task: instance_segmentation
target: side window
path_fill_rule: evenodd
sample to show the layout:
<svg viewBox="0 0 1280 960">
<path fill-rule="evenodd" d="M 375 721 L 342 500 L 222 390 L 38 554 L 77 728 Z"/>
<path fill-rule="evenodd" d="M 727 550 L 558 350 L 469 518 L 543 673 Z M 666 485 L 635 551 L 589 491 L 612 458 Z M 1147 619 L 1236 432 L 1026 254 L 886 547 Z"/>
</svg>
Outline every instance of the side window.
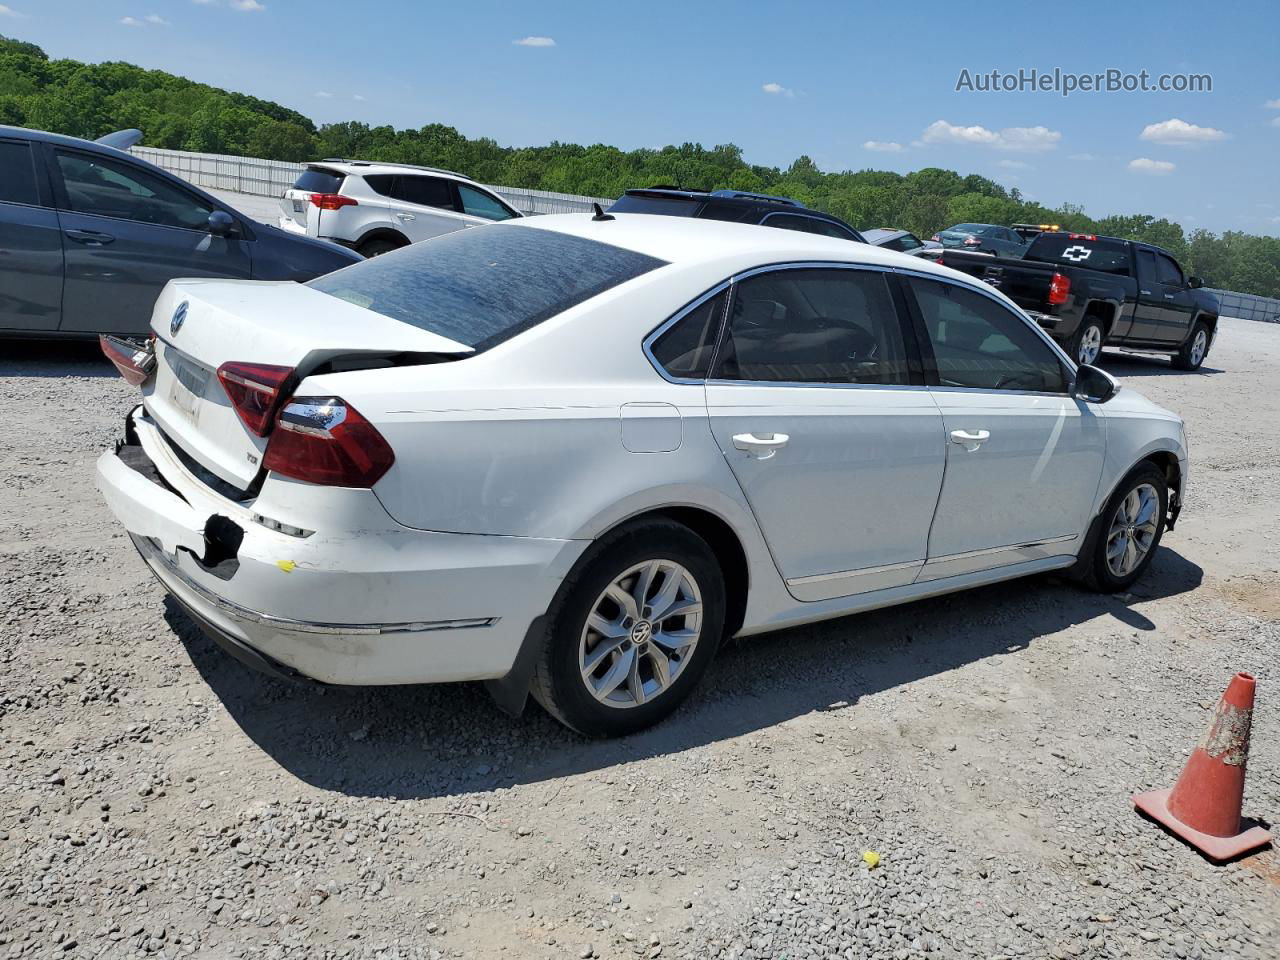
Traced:
<svg viewBox="0 0 1280 960">
<path fill-rule="evenodd" d="M 883 248 L 895 251 L 901 252 L 907 249 L 904 244 L 903 239 L 905 238 L 893 238 L 881 245 Z"/>
<path fill-rule="evenodd" d="M 4 202 L 34 205 L 39 205 L 39 196 L 30 146 L 26 141 L 0 140 L 0 168 L 4 173 L 0 178 L 0 202 Z"/>
<path fill-rule="evenodd" d="M 735 285 L 727 329 L 714 377 L 718 379 L 833 384 L 906 384 L 910 382 L 906 351 L 899 322 L 882 272 L 861 270 L 816 268 L 776 270 L 751 276 Z"/>
<path fill-rule="evenodd" d="M 765 219 L 762 225 L 808 233 L 852 241 L 853 237 L 848 231 L 836 224 L 814 217 L 792 214 L 770 214 Z"/>
<path fill-rule="evenodd" d="M 919 248 L 923 245 L 914 235 L 908 233 L 901 236 L 898 240 L 899 246 L 894 248 L 903 251 L 907 251 Z"/>
<path fill-rule="evenodd" d="M 393 195 L 393 190 L 397 176 L 388 174 L 382 174 L 380 175 L 368 175 L 363 178 L 366 184 L 376 193 L 380 195 L 389 197 Z"/>
<path fill-rule="evenodd" d="M 69 208 L 76 212 L 171 227 L 204 231 L 213 208 L 186 191 L 140 167 L 110 158 L 58 150 L 56 156 L 68 197 Z"/>
<path fill-rule="evenodd" d="M 1184 279 L 1181 269 L 1173 259 L 1161 254 L 1157 254 L 1156 259 L 1159 278 L 1162 283 L 1172 286 L 1180 287 L 1184 286 Z"/>
<path fill-rule="evenodd" d="M 514 218 L 515 212 L 490 195 L 463 184 L 458 184 L 457 188 L 464 213 L 490 220 L 499 221 Z"/>
<path fill-rule="evenodd" d="M 703 379 L 707 378 L 727 294 L 721 293 L 691 310 L 659 336 L 649 347 L 655 361 L 672 377 L 684 379 Z"/>
<path fill-rule="evenodd" d="M 1145 284 L 1151 284 L 1159 281 L 1155 255 L 1150 249 L 1138 249 L 1137 254 L 1137 259 L 1140 283 Z"/>
<path fill-rule="evenodd" d="M 1025 320 L 988 296 L 951 283 L 913 278 L 909 282 L 922 315 L 935 358 L 941 385 L 992 390 L 1006 389 L 1062 393 L 1066 391 L 1065 375 L 1058 357 Z"/>
<path fill-rule="evenodd" d="M 807 218 L 809 222 L 808 228 L 811 233 L 848 241 L 853 239 L 852 235 L 846 230 L 837 224 L 816 218 Z"/>
<path fill-rule="evenodd" d="M 402 175 L 397 177 L 389 195 L 395 199 L 414 204 L 452 210 L 456 210 L 450 181 L 434 177 Z"/>
</svg>

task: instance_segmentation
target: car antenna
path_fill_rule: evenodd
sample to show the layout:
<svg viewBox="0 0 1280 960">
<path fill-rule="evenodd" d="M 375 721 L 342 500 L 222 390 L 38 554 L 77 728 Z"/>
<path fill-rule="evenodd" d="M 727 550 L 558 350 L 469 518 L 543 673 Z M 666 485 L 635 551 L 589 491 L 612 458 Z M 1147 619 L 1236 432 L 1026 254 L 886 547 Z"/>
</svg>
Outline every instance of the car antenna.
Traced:
<svg viewBox="0 0 1280 960">
<path fill-rule="evenodd" d="M 594 212 L 592 219 L 594 221 L 610 221 L 616 219 L 613 215 L 605 213 L 598 202 L 593 202 L 592 205 Z"/>
</svg>

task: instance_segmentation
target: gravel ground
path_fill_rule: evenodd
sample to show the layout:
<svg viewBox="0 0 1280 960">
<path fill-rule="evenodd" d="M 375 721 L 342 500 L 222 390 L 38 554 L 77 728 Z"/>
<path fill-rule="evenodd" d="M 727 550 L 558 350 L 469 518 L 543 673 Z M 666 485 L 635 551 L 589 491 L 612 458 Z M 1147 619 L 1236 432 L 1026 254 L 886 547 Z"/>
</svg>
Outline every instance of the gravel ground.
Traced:
<svg viewBox="0 0 1280 960">
<path fill-rule="evenodd" d="M 1233 670 L 1248 669 L 1260 678 L 1245 812 L 1266 820 L 1280 812 L 1280 552 L 1280 327 L 1229 321 L 1200 375 L 1173 372 L 1164 360 L 1107 356 L 1106 367 L 1187 418 L 1195 467 L 1184 517 L 1131 595 L 1095 596 L 1050 578 L 1031 579 L 736 643 L 723 652 L 694 701 L 661 728 L 620 742 L 581 742 L 533 708 L 518 722 L 499 713 L 476 685 L 319 691 L 262 678 L 222 655 L 162 596 L 93 490 L 92 461 L 114 438 L 135 393 L 86 347 L 3 344 L 0 374 L 6 421 L 0 505 L 0 957 L 757 958 L 1107 957 L 1276 958 L 1280 953 L 1280 857 L 1272 849 L 1229 866 L 1214 866 L 1131 811 L 1129 793 L 1171 784 Z"/>
</svg>

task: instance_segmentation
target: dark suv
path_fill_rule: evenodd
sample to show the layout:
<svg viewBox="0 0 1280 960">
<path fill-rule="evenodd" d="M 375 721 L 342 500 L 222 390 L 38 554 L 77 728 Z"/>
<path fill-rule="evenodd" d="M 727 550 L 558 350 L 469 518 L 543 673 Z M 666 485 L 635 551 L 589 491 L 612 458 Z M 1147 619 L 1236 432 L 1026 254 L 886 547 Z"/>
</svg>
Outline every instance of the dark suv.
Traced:
<svg viewBox="0 0 1280 960">
<path fill-rule="evenodd" d="M 810 233 L 858 242 L 865 242 L 861 234 L 838 217 L 808 208 L 798 201 L 789 198 L 729 190 L 694 191 L 663 186 L 629 190 L 609 208 L 612 213 L 639 213 L 701 218 L 761 225 Z"/>
</svg>

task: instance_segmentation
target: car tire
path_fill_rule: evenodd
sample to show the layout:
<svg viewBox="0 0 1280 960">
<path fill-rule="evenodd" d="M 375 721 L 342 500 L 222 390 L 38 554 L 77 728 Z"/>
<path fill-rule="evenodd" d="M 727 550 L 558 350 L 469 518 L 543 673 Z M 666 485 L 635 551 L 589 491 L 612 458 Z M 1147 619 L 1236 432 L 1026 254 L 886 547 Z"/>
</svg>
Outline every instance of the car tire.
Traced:
<svg viewBox="0 0 1280 960">
<path fill-rule="evenodd" d="M 548 713 L 563 724 L 588 737 L 617 737 L 640 731 L 666 718 L 687 698 L 714 657 L 724 630 L 726 601 L 724 577 L 710 545 L 688 528 L 672 521 L 657 520 L 621 528 L 591 546 L 562 585 L 550 609 L 545 644 L 534 671 L 531 692 Z M 679 613 L 660 616 L 662 609 L 679 609 Z M 667 605 L 655 611 L 653 600 Z M 643 592 L 647 604 L 636 599 Z"/>
<path fill-rule="evenodd" d="M 1105 339 L 1105 331 L 1101 320 L 1086 315 L 1082 320 L 1076 332 L 1069 341 L 1068 351 L 1075 363 L 1095 365 L 1100 357 Z"/>
<path fill-rule="evenodd" d="M 1131 471 L 1117 487 L 1096 521 L 1085 548 L 1091 552 L 1083 560 L 1083 580 L 1090 587 L 1101 592 L 1114 593 L 1126 589 L 1142 575 L 1150 564 L 1163 535 L 1168 507 L 1168 486 L 1164 470 L 1147 460 Z"/>
<path fill-rule="evenodd" d="M 1178 369 L 1189 371 L 1198 370 L 1207 356 L 1212 340 L 1211 333 L 1207 324 L 1202 321 L 1197 321 L 1194 326 L 1190 335 L 1177 354 L 1173 357 L 1172 364 Z"/>
<path fill-rule="evenodd" d="M 404 242 L 396 239 L 385 237 L 378 237 L 366 241 L 357 247 L 357 252 L 367 258 L 373 258 L 408 245 Z"/>
</svg>

